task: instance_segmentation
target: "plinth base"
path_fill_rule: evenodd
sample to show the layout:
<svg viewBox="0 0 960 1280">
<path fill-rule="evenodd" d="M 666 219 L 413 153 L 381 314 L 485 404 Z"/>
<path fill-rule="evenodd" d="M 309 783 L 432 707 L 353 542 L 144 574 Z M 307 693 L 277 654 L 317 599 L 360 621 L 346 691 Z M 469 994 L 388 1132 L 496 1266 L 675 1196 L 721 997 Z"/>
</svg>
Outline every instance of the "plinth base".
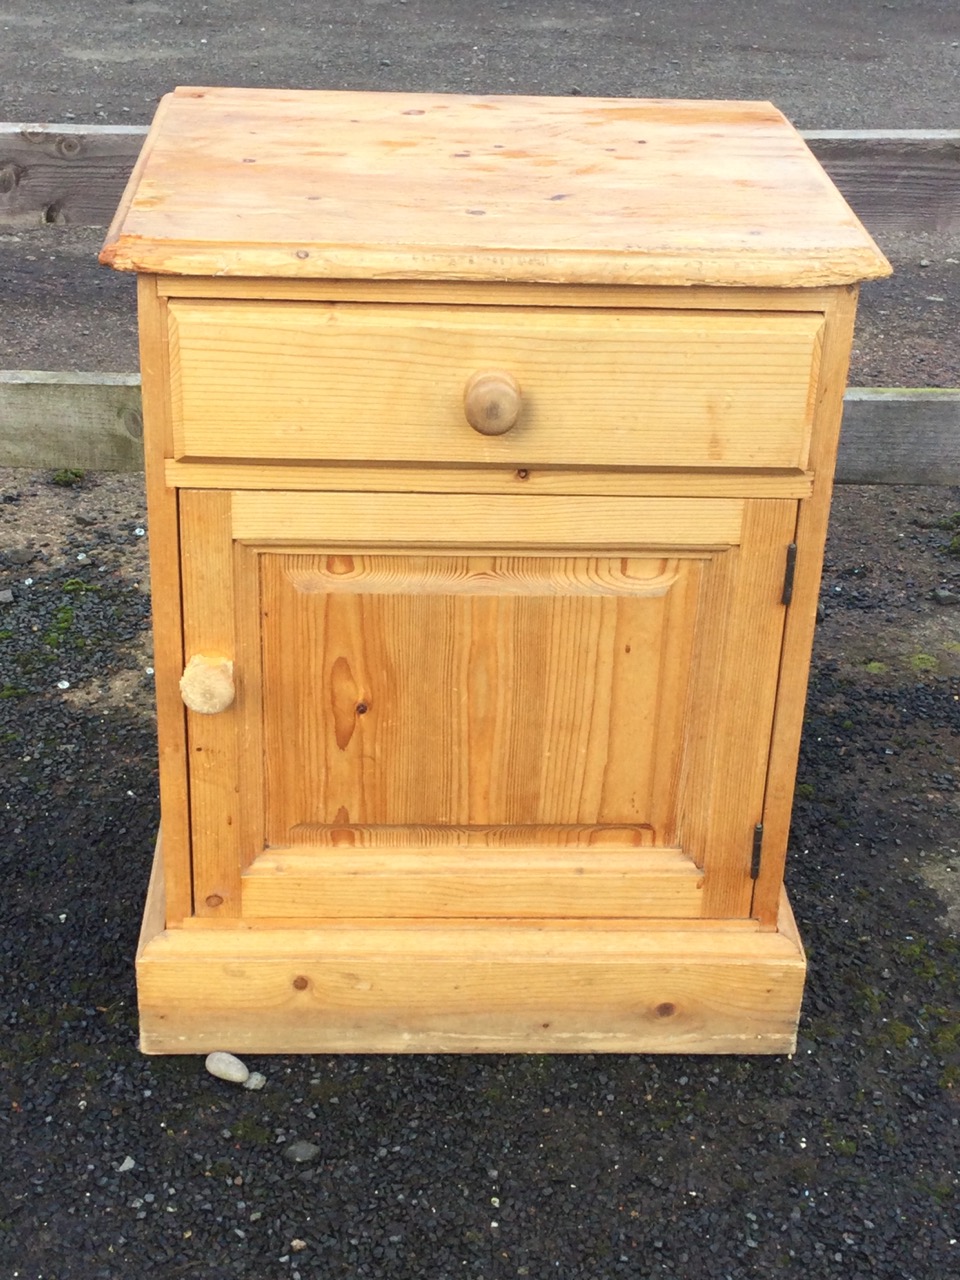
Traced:
<svg viewBox="0 0 960 1280">
<path fill-rule="evenodd" d="M 195 920 L 178 929 L 164 929 L 162 871 L 158 857 L 151 880 L 137 960 L 141 1048 L 146 1054 L 203 1053 L 218 1049 L 249 1053 L 636 1052 L 771 1054 L 793 1052 L 806 968 L 803 950 L 785 894 L 776 932 L 760 932 L 753 922 L 529 920 L 351 921 L 306 928 Z"/>
</svg>

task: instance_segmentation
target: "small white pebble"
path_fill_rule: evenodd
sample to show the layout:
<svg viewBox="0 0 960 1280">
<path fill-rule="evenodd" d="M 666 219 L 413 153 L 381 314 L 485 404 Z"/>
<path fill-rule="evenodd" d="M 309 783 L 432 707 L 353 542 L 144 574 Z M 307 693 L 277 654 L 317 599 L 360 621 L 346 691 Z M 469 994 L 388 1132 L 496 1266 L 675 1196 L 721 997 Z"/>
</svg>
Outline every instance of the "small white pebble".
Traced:
<svg viewBox="0 0 960 1280">
<path fill-rule="evenodd" d="M 28 577 L 23 580 L 23 585 L 28 586 L 33 585 L 33 581 L 32 577 Z"/>
<path fill-rule="evenodd" d="M 117 1172 L 122 1173 L 128 1172 L 132 1170 L 136 1167 L 135 1161 L 128 1155 L 117 1168 Z"/>
<path fill-rule="evenodd" d="M 82 564 L 89 563 L 90 557 L 85 553 L 79 553 L 76 557 L 77 562 Z"/>
<path fill-rule="evenodd" d="M 206 1070 L 215 1077 L 232 1083 L 242 1084 L 246 1082 L 250 1074 L 248 1069 L 242 1061 L 233 1054 L 222 1051 L 216 1051 L 209 1054 L 205 1061 Z"/>
<path fill-rule="evenodd" d="M 70 686 L 70 682 L 66 680 L 61 680 L 56 683 L 59 690 L 67 690 Z"/>
<path fill-rule="evenodd" d="M 307 1243 L 303 1239 L 296 1238 L 291 1241 L 290 1246 L 291 1250 L 295 1252 L 301 1252 L 307 1248 Z"/>
<path fill-rule="evenodd" d="M 134 529 L 134 536 L 141 537 L 145 535 L 145 529 L 139 526 Z"/>
<path fill-rule="evenodd" d="M 150 676 L 154 675 L 154 668 L 151 666 L 147 666 L 145 669 L 145 673 Z"/>
<path fill-rule="evenodd" d="M 266 1078 L 262 1073 L 254 1071 L 250 1073 L 248 1077 L 242 1084 L 245 1089 L 258 1091 L 262 1089 L 266 1082 Z"/>
</svg>

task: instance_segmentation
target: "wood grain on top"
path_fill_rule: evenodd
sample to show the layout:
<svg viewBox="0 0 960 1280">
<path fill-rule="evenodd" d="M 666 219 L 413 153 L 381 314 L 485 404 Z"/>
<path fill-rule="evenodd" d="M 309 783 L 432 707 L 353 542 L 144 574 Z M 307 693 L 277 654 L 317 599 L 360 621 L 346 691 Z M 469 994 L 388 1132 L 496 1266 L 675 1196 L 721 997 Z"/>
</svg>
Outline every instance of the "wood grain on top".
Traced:
<svg viewBox="0 0 960 1280">
<path fill-rule="evenodd" d="M 305 278 L 461 279 L 613 284 L 807 286 L 840 284 L 889 274 L 887 262 L 792 126 L 769 103 L 470 96 L 181 87 L 163 100 L 100 257 L 118 269 L 162 274 Z"/>
</svg>

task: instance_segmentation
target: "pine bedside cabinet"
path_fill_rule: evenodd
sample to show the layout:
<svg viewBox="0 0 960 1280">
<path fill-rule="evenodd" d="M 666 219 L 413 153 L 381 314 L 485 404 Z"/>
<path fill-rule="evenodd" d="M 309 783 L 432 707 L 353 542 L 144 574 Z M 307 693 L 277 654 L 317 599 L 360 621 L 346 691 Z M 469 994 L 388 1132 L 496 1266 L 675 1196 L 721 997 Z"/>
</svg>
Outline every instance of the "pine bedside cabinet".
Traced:
<svg viewBox="0 0 960 1280">
<path fill-rule="evenodd" d="M 806 964 L 782 881 L 820 570 L 858 283 L 890 267 L 791 126 L 771 104 L 180 88 L 163 100 L 101 255 L 104 263 L 138 273 L 160 753 L 161 831 L 137 960 L 142 1049 L 149 1052 L 655 1051 L 773 1053 L 793 1050 Z"/>
</svg>

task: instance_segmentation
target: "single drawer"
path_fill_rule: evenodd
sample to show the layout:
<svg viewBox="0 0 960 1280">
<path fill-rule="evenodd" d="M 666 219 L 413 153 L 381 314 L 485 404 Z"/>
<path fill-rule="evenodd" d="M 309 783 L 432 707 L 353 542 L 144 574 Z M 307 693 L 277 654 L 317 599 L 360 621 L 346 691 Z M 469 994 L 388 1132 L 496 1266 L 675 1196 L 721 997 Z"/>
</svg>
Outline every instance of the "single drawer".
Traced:
<svg viewBox="0 0 960 1280">
<path fill-rule="evenodd" d="M 666 468 L 805 469 L 817 383 L 823 316 L 807 313 L 669 311 L 245 301 L 170 300 L 170 371 L 175 458 L 213 458 Z M 487 435 L 469 425 L 464 392 L 474 374 L 490 371 L 510 376 L 516 422 L 502 435 Z"/>
</svg>

